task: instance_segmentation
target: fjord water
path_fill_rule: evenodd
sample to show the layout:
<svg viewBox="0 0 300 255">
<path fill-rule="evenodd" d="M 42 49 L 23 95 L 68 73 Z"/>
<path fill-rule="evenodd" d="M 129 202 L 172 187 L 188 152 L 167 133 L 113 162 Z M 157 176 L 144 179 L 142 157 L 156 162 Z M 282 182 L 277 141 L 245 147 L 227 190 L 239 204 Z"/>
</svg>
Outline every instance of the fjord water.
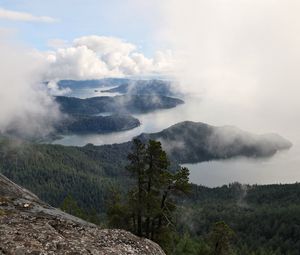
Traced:
<svg viewBox="0 0 300 255">
<path fill-rule="evenodd" d="M 293 118 L 287 115 L 283 116 L 280 122 L 278 118 L 274 118 L 267 112 L 262 112 L 258 113 L 252 109 L 237 109 L 237 111 L 232 111 L 232 106 L 225 104 L 221 107 L 216 107 L 216 102 L 201 99 L 201 96 L 194 96 L 184 98 L 185 104 L 181 105 L 176 108 L 156 111 L 151 113 L 133 115 L 140 120 L 141 126 L 131 130 L 123 132 L 117 132 L 108 134 L 80 135 L 72 135 L 66 136 L 62 139 L 54 141 L 55 144 L 61 144 L 69 146 L 83 146 L 89 143 L 96 145 L 119 143 L 129 141 L 134 137 L 143 132 L 151 133 L 161 131 L 161 130 L 179 122 L 187 120 L 196 121 L 218 126 L 231 125 L 236 126 L 242 129 L 257 134 L 270 133 L 278 133 L 292 142 L 294 146 L 289 150 L 279 152 L 271 158 L 257 159 L 238 158 L 227 160 L 212 161 L 208 162 L 193 164 L 184 164 L 190 169 L 191 173 L 190 178 L 191 182 L 207 186 L 219 186 L 237 181 L 242 183 L 249 184 L 291 183 L 300 181 L 300 170 L 298 166 L 300 165 L 300 130 L 298 130 L 297 125 L 293 125 Z M 101 95 L 100 91 L 94 92 L 94 90 L 86 92 L 85 95 L 91 96 Z"/>
</svg>

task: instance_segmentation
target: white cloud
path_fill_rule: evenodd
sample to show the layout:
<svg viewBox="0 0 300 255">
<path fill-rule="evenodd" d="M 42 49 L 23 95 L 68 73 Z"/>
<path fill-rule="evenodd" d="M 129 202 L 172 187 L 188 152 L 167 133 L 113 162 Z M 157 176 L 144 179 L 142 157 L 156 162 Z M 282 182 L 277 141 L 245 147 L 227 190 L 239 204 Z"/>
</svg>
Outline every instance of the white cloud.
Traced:
<svg viewBox="0 0 300 255">
<path fill-rule="evenodd" d="M 4 8 L 0 8 L 0 19 L 4 19 L 17 21 L 36 22 L 41 22 L 50 23 L 57 22 L 58 20 L 54 18 L 46 16 L 35 16 L 29 13 L 23 12 L 14 11 L 5 9 Z"/>
<path fill-rule="evenodd" d="M 210 114 L 216 121 L 221 119 L 226 123 L 234 124 L 248 130 L 275 130 L 289 135 L 296 132 L 293 127 L 299 127 L 300 111 L 299 95 L 300 91 L 300 78 L 299 74 L 300 58 L 300 15 L 300 1 L 262 0 L 243 0 L 213 0 L 209 1 L 193 0 L 182 1 L 172 0 L 166 0 L 163 4 L 159 2 L 156 8 L 161 8 L 162 14 L 166 23 L 164 27 L 164 33 L 174 51 L 177 62 L 175 74 L 182 85 L 183 90 L 194 95 L 199 93 L 202 97 L 201 106 L 208 105 L 211 109 Z"/>
<path fill-rule="evenodd" d="M 42 75 L 44 71 L 44 63 L 36 54 L 31 54 L 28 50 L 10 43 L 1 38 L 0 45 L 0 100 L 1 104 L 0 111 L 0 133 L 4 133 L 10 131 L 18 132 L 20 135 L 33 137 L 45 135 L 52 131 L 53 124 L 60 120 L 61 116 L 59 109 L 57 105 L 49 94 L 46 88 L 40 83 Z"/>
<path fill-rule="evenodd" d="M 153 58 L 148 58 L 138 51 L 136 46 L 132 44 L 115 37 L 94 36 L 86 36 L 75 39 L 72 46 L 58 49 L 58 50 L 46 53 L 46 57 L 49 65 L 45 79 L 51 80 L 54 79 L 93 79 L 107 77 L 119 77 L 131 75 L 165 74 L 171 71 L 173 62 L 172 54 L 170 51 L 164 52 L 157 52 Z"/>
<path fill-rule="evenodd" d="M 58 84 L 57 85 L 57 81 L 53 80 L 52 80 L 48 82 L 47 87 L 50 94 L 54 96 L 60 96 L 65 95 L 71 92 L 72 91 L 71 89 L 67 87 L 68 88 L 60 88 Z"/>
<path fill-rule="evenodd" d="M 105 55 L 113 53 L 118 52 L 122 53 L 124 55 L 128 55 L 137 48 L 136 47 L 136 46 L 130 43 L 128 43 L 120 39 L 115 37 L 111 37 L 101 36 L 92 35 L 90 36 L 86 36 L 78 38 L 74 40 L 74 46 L 76 47 L 85 46 L 91 50 L 101 55 Z"/>
</svg>

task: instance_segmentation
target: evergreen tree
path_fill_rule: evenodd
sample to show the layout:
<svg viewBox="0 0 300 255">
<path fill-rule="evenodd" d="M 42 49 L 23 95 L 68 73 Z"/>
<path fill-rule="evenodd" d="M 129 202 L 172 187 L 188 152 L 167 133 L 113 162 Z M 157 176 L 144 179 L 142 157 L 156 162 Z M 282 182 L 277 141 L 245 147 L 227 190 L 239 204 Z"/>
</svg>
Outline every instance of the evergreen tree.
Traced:
<svg viewBox="0 0 300 255">
<path fill-rule="evenodd" d="M 132 149 L 128 157 L 129 163 L 126 168 L 130 173 L 134 180 L 134 185 L 127 195 L 125 204 L 120 203 L 120 197 L 115 201 L 108 211 L 108 218 L 112 227 L 121 227 L 131 231 L 136 235 L 145 237 L 156 241 L 166 248 L 174 236 L 175 227 L 173 221 L 173 213 L 176 208 L 174 197 L 182 193 L 187 193 L 189 189 L 189 170 L 186 168 L 180 168 L 177 172 L 173 173 L 168 169 L 170 164 L 165 151 L 163 150 L 160 142 L 151 140 L 145 145 L 139 139 L 134 139 Z"/>
<path fill-rule="evenodd" d="M 131 163 L 127 166 L 127 170 L 131 173 L 132 177 L 136 179 L 136 183 L 135 187 L 131 190 L 129 198 L 130 205 L 133 211 L 133 222 L 134 232 L 141 237 L 143 232 L 142 227 L 142 216 L 144 211 L 145 191 L 144 187 L 145 181 L 145 168 L 146 162 L 145 164 L 146 152 L 145 145 L 138 139 L 133 139 L 132 152 L 128 155 L 128 159 Z M 137 222 L 136 224 L 135 218 L 137 218 Z"/>
<path fill-rule="evenodd" d="M 233 254 L 233 252 L 230 243 L 234 236 L 235 235 L 232 229 L 226 224 L 222 221 L 218 222 L 216 222 L 213 227 L 212 231 L 210 235 L 211 249 L 211 254 L 214 255 L 229 255 Z"/>
<path fill-rule="evenodd" d="M 60 207 L 62 211 L 80 218 L 84 219 L 86 215 L 85 215 L 84 211 L 80 208 L 74 198 L 69 194 L 68 194 L 63 201 Z"/>
</svg>

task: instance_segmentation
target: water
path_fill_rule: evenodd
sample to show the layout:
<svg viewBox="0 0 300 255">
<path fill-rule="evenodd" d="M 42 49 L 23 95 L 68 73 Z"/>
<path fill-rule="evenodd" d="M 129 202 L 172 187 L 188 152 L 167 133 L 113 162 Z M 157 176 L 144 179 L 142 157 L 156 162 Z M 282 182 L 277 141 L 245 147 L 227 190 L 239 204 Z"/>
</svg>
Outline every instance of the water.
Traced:
<svg viewBox="0 0 300 255">
<path fill-rule="evenodd" d="M 191 182 L 211 187 L 231 183 L 237 181 L 242 183 L 253 184 L 290 183 L 300 181 L 300 131 L 295 123 L 295 119 L 287 114 L 284 114 L 274 117 L 271 112 L 266 112 L 251 108 L 240 108 L 236 109 L 226 101 L 223 105 L 212 100 L 202 100 L 200 96 L 195 96 L 185 98 L 185 104 L 172 109 L 158 111 L 146 114 L 133 115 L 141 121 L 141 126 L 128 131 L 108 134 L 82 135 L 77 135 L 65 136 L 63 139 L 53 142 L 57 144 L 80 146 L 90 143 L 97 145 L 109 144 L 126 142 L 143 132 L 157 132 L 181 121 L 190 120 L 204 122 L 213 125 L 221 126 L 224 125 L 234 125 L 247 131 L 259 134 L 271 132 L 277 133 L 288 139 L 293 143 L 293 147 L 287 151 L 280 152 L 271 158 L 255 160 L 256 159 L 239 158 L 227 160 L 214 161 L 195 164 L 186 164 L 191 173 L 190 178 Z M 97 93 L 93 90 L 86 90 L 84 95 L 93 96 Z M 82 93 L 80 97 L 84 97 Z"/>
<path fill-rule="evenodd" d="M 299 146 L 294 146 L 292 149 L 277 153 L 273 158 L 254 160 L 256 159 L 239 158 L 227 160 L 214 161 L 194 164 L 187 164 L 183 165 L 190 169 L 190 181 L 194 183 L 212 187 L 234 182 L 238 182 L 246 184 L 267 184 L 292 183 L 300 181 L 300 170 L 298 166 L 300 165 L 299 154 L 300 151 Z"/>
<path fill-rule="evenodd" d="M 88 87 L 72 89 L 72 91 L 65 96 L 67 96 L 81 98 L 85 98 L 101 96 L 114 96 L 119 95 L 121 94 L 117 93 L 101 92 L 115 87 L 116 86 L 104 86 L 106 87 L 102 87 L 88 88 Z"/>
</svg>

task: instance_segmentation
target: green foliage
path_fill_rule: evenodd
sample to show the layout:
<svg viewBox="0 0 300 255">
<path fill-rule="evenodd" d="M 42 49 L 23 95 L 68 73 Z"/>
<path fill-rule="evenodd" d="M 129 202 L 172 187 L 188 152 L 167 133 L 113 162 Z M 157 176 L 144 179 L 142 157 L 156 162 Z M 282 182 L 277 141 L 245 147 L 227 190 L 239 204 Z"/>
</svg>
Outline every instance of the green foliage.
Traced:
<svg viewBox="0 0 300 255">
<path fill-rule="evenodd" d="M 233 254 L 230 243 L 234 236 L 234 233 L 232 229 L 222 221 L 215 223 L 211 232 L 210 235 L 209 239 L 211 252 L 212 255 L 228 255 Z"/>
<path fill-rule="evenodd" d="M 92 211 L 87 212 L 83 209 L 79 207 L 75 199 L 69 194 L 68 194 L 63 201 L 60 207 L 61 210 L 67 213 L 85 220 L 93 223 L 99 225 L 101 224 L 101 222 L 97 213 L 95 209 L 90 210 Z"/>
<path fill-rule="evenodd" d="M 120 95 L 122 96 L 108 97 L 95 97 L 83 99 L 71 97 L 67 97 L 61 96 L 56 97 L 56 102 L 60 105 L 61 109 L 64 113 L 73 114 L 85 114 L 90 115 L 97 114 L 105 112 L 114 112 L 112 113 L 120 112 L 121 108 L 124 112 L 135 113 L 144 113 L 153 111 L 159 109 L 164 109 L 176 107 L 178 105 L 183 103 L 183 101 L 179 99 L 165 96 L 155 95 Z"/>
<path fill-rule="evenodd" d="M 69 195 L 67 195 L 65 199 L 64 199 L 60 208 L 61 208 L 61 210 L 67 213 L 83 219 L 85 216 L 83 211 L 78 205 L 76 201 Z"/>
<path fill-rule="evenodd" d="M 300 247 L 299 237 L 300 235 L 300 184 L 251 186 L 235 183 L 230 185 L 226 185 L 216 188 L 209 188 L 198 186 L 194 186 L 190 195 L 184 202 L 178 213 L 177 231 L 181 235 L 188 231 L 192 240 L 200 238 L 206 237 L 207 243 L 211 245 L 209 238 L 211 235 L 211 227 L 217 222 L 224 221 L 235 233 L 235 237 L 232 241 L 233 250 L 238 254 L 246 255 L 259 254 L 298 254 Z"/>
<path fill-rule="evenodd" d="M 60 206 L 67 195 L 70 194 L 77 202 L 79 207 L 84 209 L 87 212 L 91 212 L 94 208 L 100 214 L 104 215 L 106 208 L 106 202 L 109 197 L 109 190 L 111 186 L 119 184 L 125 192 L 131 182 L 126 171 L 124 169 L 127 162 L 126 158 L 130 148 L 130 142 L 121 146 L 108 145 L 103 147 L 99 146 L 88 145 L 83 147 L 68 147 L 57 145 L 46 145 L 32 144 L 21 142 L 5 140 L 0 145 L 0 172 L 16 183 L 23 186 L 37 195 L 43 200 L 56 207 Z"/>
<path fill-rule="evenodd" d="M 181 168 L 177 173 L 171 173 L 168 168 L 169 162 L 166 153 L 162 150 L 161 143 L 150 139 L 146 145 L 139 140 L 135 138 L 132 143 L 132 149 L 128 156 L 130 163 L 126 168 L 136 182 L 128 193 L 124 203 L 120 203 L 120 196 L 115 197 L 113 204 L 108 211 L 108 215 L 109 221 L 112 227 L 117 227 L 122 226 L 127 229 L 138 235 L 154 240 L 160 244 L 165 250 L 170 251 L 172 247 L 171 243 L 176 232 L 173 220 L 173 213 L 176 208 L 174 197 L 180 193 L 187 193 L 189 188 L 188 180 L 189 172 L 187 168 Z"/>
<path fill-rule="evenodd" d="M 81 134 L 94 133 L 106 133 L 120 131 L 128 130 L 139 126 L 140 124 L 139 120 L 135 118 L 130 115 L 122 114 L 114 114 L 109 116 L 100 116 L 78 115 L 74 115 L 66 119 L 56 127 L 56 132 L 59 134 L 68 134 L 77 133 Z"/>
</svg>

